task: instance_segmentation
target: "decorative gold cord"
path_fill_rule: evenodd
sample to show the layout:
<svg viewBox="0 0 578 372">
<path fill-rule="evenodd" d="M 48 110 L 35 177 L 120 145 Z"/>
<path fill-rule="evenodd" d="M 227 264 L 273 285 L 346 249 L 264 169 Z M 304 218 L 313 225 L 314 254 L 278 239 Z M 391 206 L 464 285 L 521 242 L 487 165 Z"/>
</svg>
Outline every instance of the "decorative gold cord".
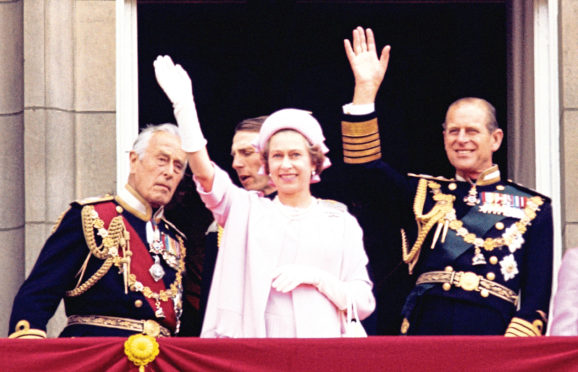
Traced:
<svg viewBox="0 0 578 372">
<path fill-rule="evenodd" d="M 508 229 L 499 238 L 488 238 L 484 239 L 470 232 L 463 226 L 463 222 L 454 218 L 450 218 L 449 228 L 455 231 L 457 235 L 461 237 L 467 243 L 476 245 L 478 247 L 482 247 L 487 251 L 491 251 L 498 247 L 511 245 L 517 237 L 516 235 L 522 236 L 527 231 L 527 227 L 536 216 L 540 206 L 545 202 L 540 196 L 535 196 L 530 198 L 529 198 L 524 209 L 524 217 L 513 224 L 515 228 L 514 232 Z"/>
<path fill-rule="evenodd" d="M 80 295 L 84 293 L 98 282 L 109 270 L 113 264 L 113 259 L 110 257 L 105 260 L 105 261 L 101 267 L 88 279 L 82 284 L 77 286 L 72 290 L 66 291 L 65 294 L 68 297 L 75 297 Z"/>
<path fill-rule="evenodd" d="M 87 205 L 82 208 L 81 213 L 84 237 L 90 252 L 96 257 L 102 260 L 105 260 L 101 266 L 91 277 L 81 284 L 83 272 L 75 288 L 64 293 L 69 297 L 75 297 L 84 293 L 93 286 L 109 271 L 113 264 L 125 259 L 118 256 L 118 248 L 126 245 L 128 236 L 124 224 L 122 216 L 116 216 L 110 222 L 108 230 L 104 228 L 104 221 L 100 219 L 93 205 Z M 97 246 L 95 236 L 95 228 L 102 237 L 102 242 L 100 246 Z"/>
<path fill-rule="evenodd" d="M 497 247 L 506 246 L 510 246 L 521 236 L 527 231 L 527 227 L 536 216 L 537 212 L 545 201 L 540 196 L 536 196 L 529 198 L 523 211 L 525 216 L 513 224 L 513 229 L 507 229 L 499 238 L 488 238 L 484 239 L 475 235 L 465 228 L 463 222 L 457 219 L 455 210 L 453 204 L 455 200 L 455 195 L 443 194 L 440 190 L 440 184 L 422 178 L 419 180 L 414 202 L 414 212 L 418 228 L 418 235 L 414 244 L 409 252 L 405 233 L 402 229 L 402 250 L 404 262 L 410 265 L 410 272 L 415 264 L 424 241 L 432 228 L 437 223 L 441 223 L 445 219 L 445 229 L 449 228 L 456 232 L 456 235 L 462 238 L 466 243 L 475 245 L 477 248 L 482 247 L 487 251 L 491 251 Z M 423 215 L 423 209 L 427 195 L 428 188 L 432 189 L 433 194 L 433 198 L 436 203 L 432 209 L 427 213 Z M 434 238 L 434 245 L 437 238 L 438 232 Z"/>
<path fill-rule="evenodd" d="M 109 255 L 118 256 L 118 248 L 121 240 L 125 240 L 125 228 L 122 216 L 116 216 L 111 221 L 108 229 L 104 229 L 104 222 L 99 218 L 98 214 L 92 205 L 88 205 L 82 208 L 82 219 L 84 234 L 89 250 L 99 259 L 106 259 Z M 101 234 L 102 242 L 100 246 L 96 246 L 95 233 L 95 228 Z"/>
<path fill-rule="evenodd" d="M 130 258 L 132 254 L 130 247 L 130 236 L 124 224 L 122 216 L 117 216 L 112 219 L 107 230 L 104 226 L 104 221 L 99 218 L 98 214 L 92 205 L 86 205 L 81 211 L 84 235 L 90 252 L 96 257 L 105 260 L 103 264 L 86 282 L 65 293 L 70 297 L 78 296 L 84 293 L 100 280 L 110 269 L 114 265 L 118 267 L 125 276 L 131 291 L 142 292 L 144 296 L 160 301 L 167 301 L 179 294 L 182 283 L 182 273 L 185 269 L 185 261 L 186 251 L 183 240 L 179 235 L 177 238 L 179 243 L 180 257 L 178 268 L 173 282 L 167 290 L 163 290 L 158 293 L 154 292 L 151 288 L 142 284 L 134 274 L 130 274 Z M 103 238 L 100 246 L 96 245 L 95 230 Z M 118 255 L 121 248 L 124 255 Z"/>
<path fill-rule="evenodd" d="M 407 253 L 407 244 L 402 244 L 403 262 L 410 264 L 418 256 L 422 246 L 428 234 L 434 225 L 442 220 L 449 212 L 453 211 L 453 203 L 456 196 L 436 193 L 435 190 L 439 190 L 440 186 L 437 182 L 429 181 L 420 178 L 418 185 L 414 202 L 414 212 L 418 226 L 418 235 L 416 240 L 410 251 Z M 432 209 L 427 213 L 423 215 L 423 209 L 427 195 L 427 187 L 434 189 L 434 199 L 436 203 Z M 402 237 L 405 237 L 405 232 L 402 232 Z M 416 264 L 414 261 L 412 267 Z"/>
</svg>

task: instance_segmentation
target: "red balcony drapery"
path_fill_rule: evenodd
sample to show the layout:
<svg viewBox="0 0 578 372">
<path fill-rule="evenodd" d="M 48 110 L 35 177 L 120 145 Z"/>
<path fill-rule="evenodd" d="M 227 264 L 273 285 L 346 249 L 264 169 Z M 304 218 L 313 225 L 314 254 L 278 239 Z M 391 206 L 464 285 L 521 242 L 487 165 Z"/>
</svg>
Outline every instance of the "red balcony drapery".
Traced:
<svg viewBox="0 0 578 372">
<path fill-rule="evenodd" d="M 145 371 L 343 371 L 501 371 L 578 371 L 578 337 L 505 338 L 492 336 L 482 337 L 459 336 L 449 337 L 370 337 L 366 339 L 219 339 L 175 338 L 157 339 L 160 351 L 155 360 L 146 366 Z M 0 371 L 139 371 L 124 353 L 124 338 L 74 338 L 70 339 L 25 340 L 0 339 Z"/>
</svg>

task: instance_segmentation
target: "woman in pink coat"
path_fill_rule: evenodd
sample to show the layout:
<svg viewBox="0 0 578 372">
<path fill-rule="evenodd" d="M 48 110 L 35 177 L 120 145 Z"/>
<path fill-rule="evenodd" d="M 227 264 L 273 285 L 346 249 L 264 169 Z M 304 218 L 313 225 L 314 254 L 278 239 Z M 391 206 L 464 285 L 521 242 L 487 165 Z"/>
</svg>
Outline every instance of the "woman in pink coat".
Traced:
<svg viewBox="0 0 578 372">
<path fill-rule="evenodd" d="M 318 181 L 320 172 L 331 164 L 324 154 L 328 152 L 320 125 L 310 113 L 295 109 L 284 109 L 271 114 L 262 126 L 256 147 L 262 154 L 265 169 L 278 191 L 275 200 L 263 198 L 255 192 L 245 190 L 234 185 L 226 172 L 211 162 L 196 114 L 190 79 L 180 65 L 175 65 L 168 56 L 156 58 L 154 65 L 157 80 L 173 104 L 175 116 L 181 132 L 183 150 L 187 151 L 188 158 L 200 196 L 224 230 L 216 265 L 201 337 L 340 337 L 342 332 L 342 318 L 349 302 L 355 304 L 361 319 L 369 316 L 375 307 L 372 286 L 366 268 L 368 261 L 362 242 L 362 230 L 355 219 L 342 204 L 313 197 L 310 190 L 310 183 Z"/>
<path fill-rule="evenodd" d="M 565 254 L 558 274 L 558 285 L 556 293 L 554 297 L 553 308 L 552 322 L 550 330 L 550 335 L 563 336 L 578 336 L 578 248 L 569 249 Z"/>
</svg>

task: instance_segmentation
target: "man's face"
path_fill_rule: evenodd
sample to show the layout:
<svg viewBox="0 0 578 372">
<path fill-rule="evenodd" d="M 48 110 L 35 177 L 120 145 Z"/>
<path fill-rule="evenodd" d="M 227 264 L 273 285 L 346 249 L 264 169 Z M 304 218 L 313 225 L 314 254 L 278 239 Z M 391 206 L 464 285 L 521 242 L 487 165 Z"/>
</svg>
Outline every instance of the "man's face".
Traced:
<svg viewBox="0 0 578 372">
<path fill-rule="evenodd" d="M 141 158 L 134 152 L 130 152 L 130 173 L 129 184 L 154 208 L 160 207 L 169 203 L 177 187 L 183 176 L 186 165 L 186 154 L 181 147 L 181 142 L 178 136 L 165 132 L 156 132 L 151 137 L 147 148 Z"/>
<path fill-rule="evenodd" d="M 492 158 L 493 152 L 497 151 L 500 146 L 503 137 L 503 133 L 501 129 L 497 129 L 491 134 L 487 127 L 487 114 L 482 105 L 471 103 L 463 103 L 463 104 L 450 108 L 446 116 L 446 128 L 443 133 L 446 153 L 449 161 L 456 169 L 457 174 L 467 179 L 477 179 L 482 172 L 493 165 Z"/>
<path fill-rule="evenodd" d="M 258 132 L 246 131 L 241 130 L 236 132 L 233 138 L 231 152 L 233 159 L 232 166 L 237 173 L 239 180 L 244 188 L 248 190 L 264 191 L 268 187 L 269 177 L 266 175 L 259 175 L 258 172 L 261 166 L 261 157 L 252 144 L 258 135 Z"/>
</svg>

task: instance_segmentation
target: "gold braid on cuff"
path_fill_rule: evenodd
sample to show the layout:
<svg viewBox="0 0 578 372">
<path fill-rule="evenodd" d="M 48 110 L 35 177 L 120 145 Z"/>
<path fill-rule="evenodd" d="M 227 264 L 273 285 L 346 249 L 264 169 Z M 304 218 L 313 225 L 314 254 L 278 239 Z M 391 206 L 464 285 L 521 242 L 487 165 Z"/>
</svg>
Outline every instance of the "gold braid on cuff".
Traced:
<svg viewBox="0 0 578 372">
<path fill-rule="evenodd" d="M 19 339 L 17 338 L 26 339 L 46 339 L 47 335 L 45 331 L 39 329 L 35 329 L 31 328 L 29 322 L 25 320 L 20 320 L 17 324 L 15 328 L 15 332 L 11 333 L 9 336 L 10 339 Z"/>
<path fill-rule="evenodd" d="M 343 121 L 341 126 L 342 130 L 342 135 L 344 162 L 350 164 L 361 164 L 376 160 L 381 158 L 381 150 L 378 123 L 376 119 L 372 119 L 367 121 L 358 123 Z"/>
<path fill-rule="evenodd" d="M 505 333 L 505 337 L 527 337 L 542 336 L 543 324 L 541 320 L 537 320 L 532 323 L 522 318 L 514 317 L 511 321 Z"/>
</svg>

